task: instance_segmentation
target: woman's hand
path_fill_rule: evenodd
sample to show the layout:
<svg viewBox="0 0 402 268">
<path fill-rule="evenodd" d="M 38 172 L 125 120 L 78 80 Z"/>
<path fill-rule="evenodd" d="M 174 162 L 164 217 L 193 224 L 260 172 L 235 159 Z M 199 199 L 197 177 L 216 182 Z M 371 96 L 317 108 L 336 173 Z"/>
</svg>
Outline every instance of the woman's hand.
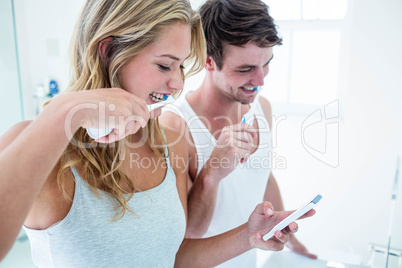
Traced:
<svg viewBox="0 0 402 268">
<path fill-rule="evenodd" d="M 258 205 L 251 215 L 247 224 L 247 228 L 249 233 L 249 242 L 251 247 L 255 248 L 259 248 L 264 250 L 279 251 L 283 249 L 286 242 L 288 242 L 291 234 L 295 233 L 298 229 L 298 225 L 294 222 L 290 224 L 284 229 L 281 231 L 276 231 L 275 236 L 271 238 L 266 241 L 263 240 L 263 236 L 270 231 L 273 227 L 292 213 L 295 211 L 286 211 L 274 212 L 272 204 L 269 202 L 265 202 Z M 312 209 L 300 218 L 304 218 L 312 216 L 315 214 L 315 210 Z"/>
<path fill-rule="evenodd" d="M 71 99 L 74 100 L 66 117 L 65 126 L 67 131 L 75 129 L 79 127 L 101 129 L 114 129 L 111 133 L 105 137 L 99 138 L 96 142 L 109 143 L 120 140 L 129 135 L 135 133 L 141 128 L 145 127 L 149 119 L 159 116 L 161 109 L 157 109 L 150 114 L 145 101 L 130 93 L 120 88 L 108 88 L 106 89 L 98 89 L 79 92 L 73 92 L 65 94 Z"/>
</svg>

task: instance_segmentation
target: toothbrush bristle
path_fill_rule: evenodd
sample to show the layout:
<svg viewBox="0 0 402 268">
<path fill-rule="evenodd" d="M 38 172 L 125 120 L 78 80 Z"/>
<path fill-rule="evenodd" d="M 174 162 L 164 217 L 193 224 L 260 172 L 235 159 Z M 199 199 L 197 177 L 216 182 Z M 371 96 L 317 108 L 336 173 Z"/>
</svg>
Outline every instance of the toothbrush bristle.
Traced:
<svg viewBox="0 0 402 268">
<path fill-rule="evenodd" d="M 164 100 L 167 100 L 169 96 L 170 95 L 164 94 L 163 97 Z"/>
</svg>

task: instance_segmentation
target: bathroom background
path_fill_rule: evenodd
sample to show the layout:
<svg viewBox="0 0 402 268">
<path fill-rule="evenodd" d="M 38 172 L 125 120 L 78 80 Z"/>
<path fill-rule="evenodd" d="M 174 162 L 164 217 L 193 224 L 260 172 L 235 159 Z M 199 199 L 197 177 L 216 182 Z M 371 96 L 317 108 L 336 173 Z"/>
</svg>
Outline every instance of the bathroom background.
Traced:
<svg viewBox="0 0 402 268">
<path fill-rule="evenodd" d="M 384 267 L 385 254 L 372 252 L 375 244 L 377 249 L 387 246 L 391 222 L 393 227 L 391 245 L 399 255 L 402 248 L 402 185 L 397 188 L 398 195 L 392 220 L 391 196 L 397 165 L 397 156 L 402 154 L 402 34 L 402 0 L 344 0 L 340 1 L 322 0 L 266 0 L 284 39 L 284 45 L 274 49 L 275 56 L 270 66 L 270 73 L 266 79 L 262 94 L 272 102 L 274 119 L 274 152 L 271 163 L 287 209 L 294 209 L 318 192 L 324 197 L 316 208 L 317 213 L 312 219 L 300 221 L 297 236 L 312 252 L 318 254 L 320 259 L 377 267 Z M 45 101 L 50 80 L 56 81 L 60 90 L 67 88 L 69 75 L 68 47 L 73 27 L 85 0 L 1 0 L 0 5 L 0 33 L 2 37 L 0 48 L 0 112 L 1 116 L 0 135 L 18 121 L 34 119 L 40 111 L 40 103 Z M 23 231 L 8 256 L 0 263 L 0 267 L 33 267 L 26 238 Z M 194 89 L 202 78 L 201 74 L 186 81 L 185 90 Z M 397 267 L 401 257 L 393 256 L 393 267 Z M 196 9 L 203 1 L 195 1 L 191 2 Z"/>
</svg>

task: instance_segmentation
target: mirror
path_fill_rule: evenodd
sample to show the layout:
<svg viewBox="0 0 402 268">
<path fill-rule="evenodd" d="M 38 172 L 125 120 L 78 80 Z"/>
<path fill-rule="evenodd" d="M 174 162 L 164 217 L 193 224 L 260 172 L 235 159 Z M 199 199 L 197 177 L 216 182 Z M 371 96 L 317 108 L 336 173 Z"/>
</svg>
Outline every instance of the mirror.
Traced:
<svg viewBox="0 0 402 268">
<path fill-rule="evenodd" d="M 2 115 L 0 127 L 0 134 L 4 133 L 7 129 L 17 122 L 22 120 L 24 112 L 23 110 L 21 89 L 20 84 L 20 75 L 18 61 L 18 56 L 15 26 L 15 19 L 13 9 L 13 1 L 1 1 L 0 6 L 0 35 L 2 36 L 2 40 L 0 43 L 0 81 L 2 81 L 2 85 L 0 103 L 0 112 Z"/>
</svg>

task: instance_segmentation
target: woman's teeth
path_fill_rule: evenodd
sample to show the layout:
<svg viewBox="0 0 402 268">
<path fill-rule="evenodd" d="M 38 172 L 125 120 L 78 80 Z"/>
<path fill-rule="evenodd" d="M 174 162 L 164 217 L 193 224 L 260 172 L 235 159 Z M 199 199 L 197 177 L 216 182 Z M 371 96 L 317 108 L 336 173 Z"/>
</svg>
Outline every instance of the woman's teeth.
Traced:
<svg viewBox="0 0 402 268">
<path fill-rule="evenodd" d="M 249 91 L 254 91 L 255 89 L 255 87 L 251 88 L 242 87 L 246 90 Z"/>
<path fill-rule="evenodd" d="M 164 101 L 164 94 L 155 93 L 151 93 L 150 96 L 153 101 L 158 102 Z"/>
</svg>

